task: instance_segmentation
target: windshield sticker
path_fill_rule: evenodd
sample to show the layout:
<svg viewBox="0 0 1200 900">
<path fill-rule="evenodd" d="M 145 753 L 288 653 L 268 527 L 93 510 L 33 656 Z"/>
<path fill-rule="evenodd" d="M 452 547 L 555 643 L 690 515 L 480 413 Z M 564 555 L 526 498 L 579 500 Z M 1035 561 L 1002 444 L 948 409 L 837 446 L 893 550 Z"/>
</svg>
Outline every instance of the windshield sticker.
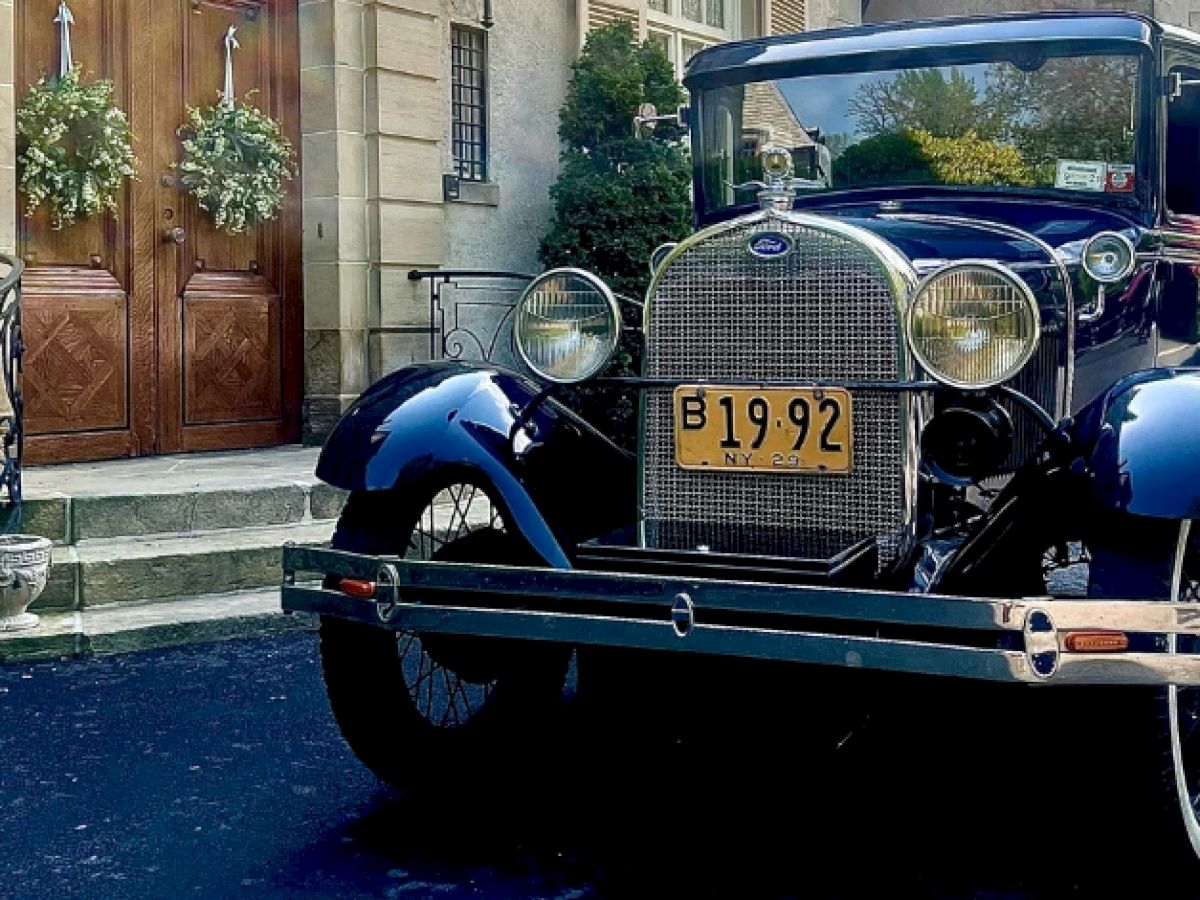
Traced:
<svg viewBox="0 0 1200 900">
<path fill-rule="evenodd" d="M 1107 170 L 1107 164 L 1101 161 L 1064 160 L 1059 159 L 1057 165 L 1055 188 L 1071 190 L 1101 192 L 1105 190 Z"/>
<path fill-rule="evenodd" d="M 1105 186 L 1106 192 L 1115 193 L 1133 193 L 1135 182 L 1135 167 L 1131 164 L 1110 164 L 1107 167 Z"/>
</svg>

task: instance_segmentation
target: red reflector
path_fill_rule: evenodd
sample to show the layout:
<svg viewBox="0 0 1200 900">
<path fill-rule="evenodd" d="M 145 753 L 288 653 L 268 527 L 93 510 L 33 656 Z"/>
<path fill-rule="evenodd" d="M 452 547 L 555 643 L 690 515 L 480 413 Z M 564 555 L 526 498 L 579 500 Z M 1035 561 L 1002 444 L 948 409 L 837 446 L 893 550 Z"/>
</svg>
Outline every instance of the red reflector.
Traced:
<svg viewBox="0 0 1200 900">
<path fill-rule="evenodd" d="M 339 584 L 340 590 L 344 593 L 354 597 L 368 599 L 372 598 L 376 595 L 377 586 L 375 582 L 360 579 L 342 578 Z"/>
<path fill-rule="evenodd" d="M 1071 632 L 1066 635 L 1065 644 L 1067 650 L 1073 652 L 1120 652 L 1128 649 L 1129 641 L 1126 633 L 1116 632 Z"/>
</svg>

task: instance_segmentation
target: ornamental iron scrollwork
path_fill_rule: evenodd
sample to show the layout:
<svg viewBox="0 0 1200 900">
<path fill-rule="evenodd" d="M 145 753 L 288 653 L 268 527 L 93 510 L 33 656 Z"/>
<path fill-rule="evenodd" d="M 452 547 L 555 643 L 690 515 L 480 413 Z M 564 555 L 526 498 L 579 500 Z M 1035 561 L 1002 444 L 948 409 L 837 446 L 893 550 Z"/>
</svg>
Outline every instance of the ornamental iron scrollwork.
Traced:
<svg viewBox="0 0 1200 900">
<path fill-rule="evenodd" d="M 19 505 L 22 499 L 22 460 L 24 445 L 24 412 L 21 385 L 22 360 L 24 352 L 21 325 L 21 282 L 24 266 L 20 260 L 5 254 L 0 254 L 0 272 L 7 271 L 0 279 L 0 369 L 3 375 L 3 385 L 7 408 L 0 405 L 0 493 L 4 493 L 8 505 Z"/>
<path fill-rule="evenodd" d="M 520 296 L 533 277 L 527 274 L 488 270 L 442 269 L 438 270 L 413 270 L 408 273 L 409 281 L 428 281 L 430 309 L 430 358 L 479 360 L 517 366 L 511 347 L 512 316 Z"/>
</svg>

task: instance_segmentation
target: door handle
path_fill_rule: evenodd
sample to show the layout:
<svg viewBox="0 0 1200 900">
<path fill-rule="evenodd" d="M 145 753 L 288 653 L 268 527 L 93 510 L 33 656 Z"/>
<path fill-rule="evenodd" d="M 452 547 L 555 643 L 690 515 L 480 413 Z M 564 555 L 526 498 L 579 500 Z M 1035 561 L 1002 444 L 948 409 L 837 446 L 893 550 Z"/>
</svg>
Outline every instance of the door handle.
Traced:
<svg viewBox="0 0 1200 900">
<path fill-rule="evenodd" d="M 183 227 L 176 226 L 163 231 L 163 241 L 172 244 L 181 245 L 186 241 L 186 233 Z"/>
</svg>

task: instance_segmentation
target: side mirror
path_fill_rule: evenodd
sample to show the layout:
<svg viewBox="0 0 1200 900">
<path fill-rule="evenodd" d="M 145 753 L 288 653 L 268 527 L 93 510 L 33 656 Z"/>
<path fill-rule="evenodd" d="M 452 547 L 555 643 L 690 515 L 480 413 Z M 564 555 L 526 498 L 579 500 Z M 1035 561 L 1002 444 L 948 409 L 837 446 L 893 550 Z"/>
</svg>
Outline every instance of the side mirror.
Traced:
<svg viewBox="0 0 1200 900">
<path fill-rule="evenodd" d="M 688 118 L 689 108 L 685 106 L 679 107 L 674 114 L 659 114 L 655 105 L 651 103 L 644 103 L 639 105 L 633 120 L 635 136 L 640 139 L 648 137 L 655 129 L 660 122 L 668 122 L 686 130 L 688 126 Z"/>
<path fill-rule="evenodd" d="M 1196 79 L 1185 79 L 1180 72 L 1176 71 L 1169 74 L 1166 79 L 1166 92 L 1169 100 L 1174 101 L 1182 98 L 1185 88 L 1191 88 L 1200 86 L 1200 80 Z"/>
</svg>

